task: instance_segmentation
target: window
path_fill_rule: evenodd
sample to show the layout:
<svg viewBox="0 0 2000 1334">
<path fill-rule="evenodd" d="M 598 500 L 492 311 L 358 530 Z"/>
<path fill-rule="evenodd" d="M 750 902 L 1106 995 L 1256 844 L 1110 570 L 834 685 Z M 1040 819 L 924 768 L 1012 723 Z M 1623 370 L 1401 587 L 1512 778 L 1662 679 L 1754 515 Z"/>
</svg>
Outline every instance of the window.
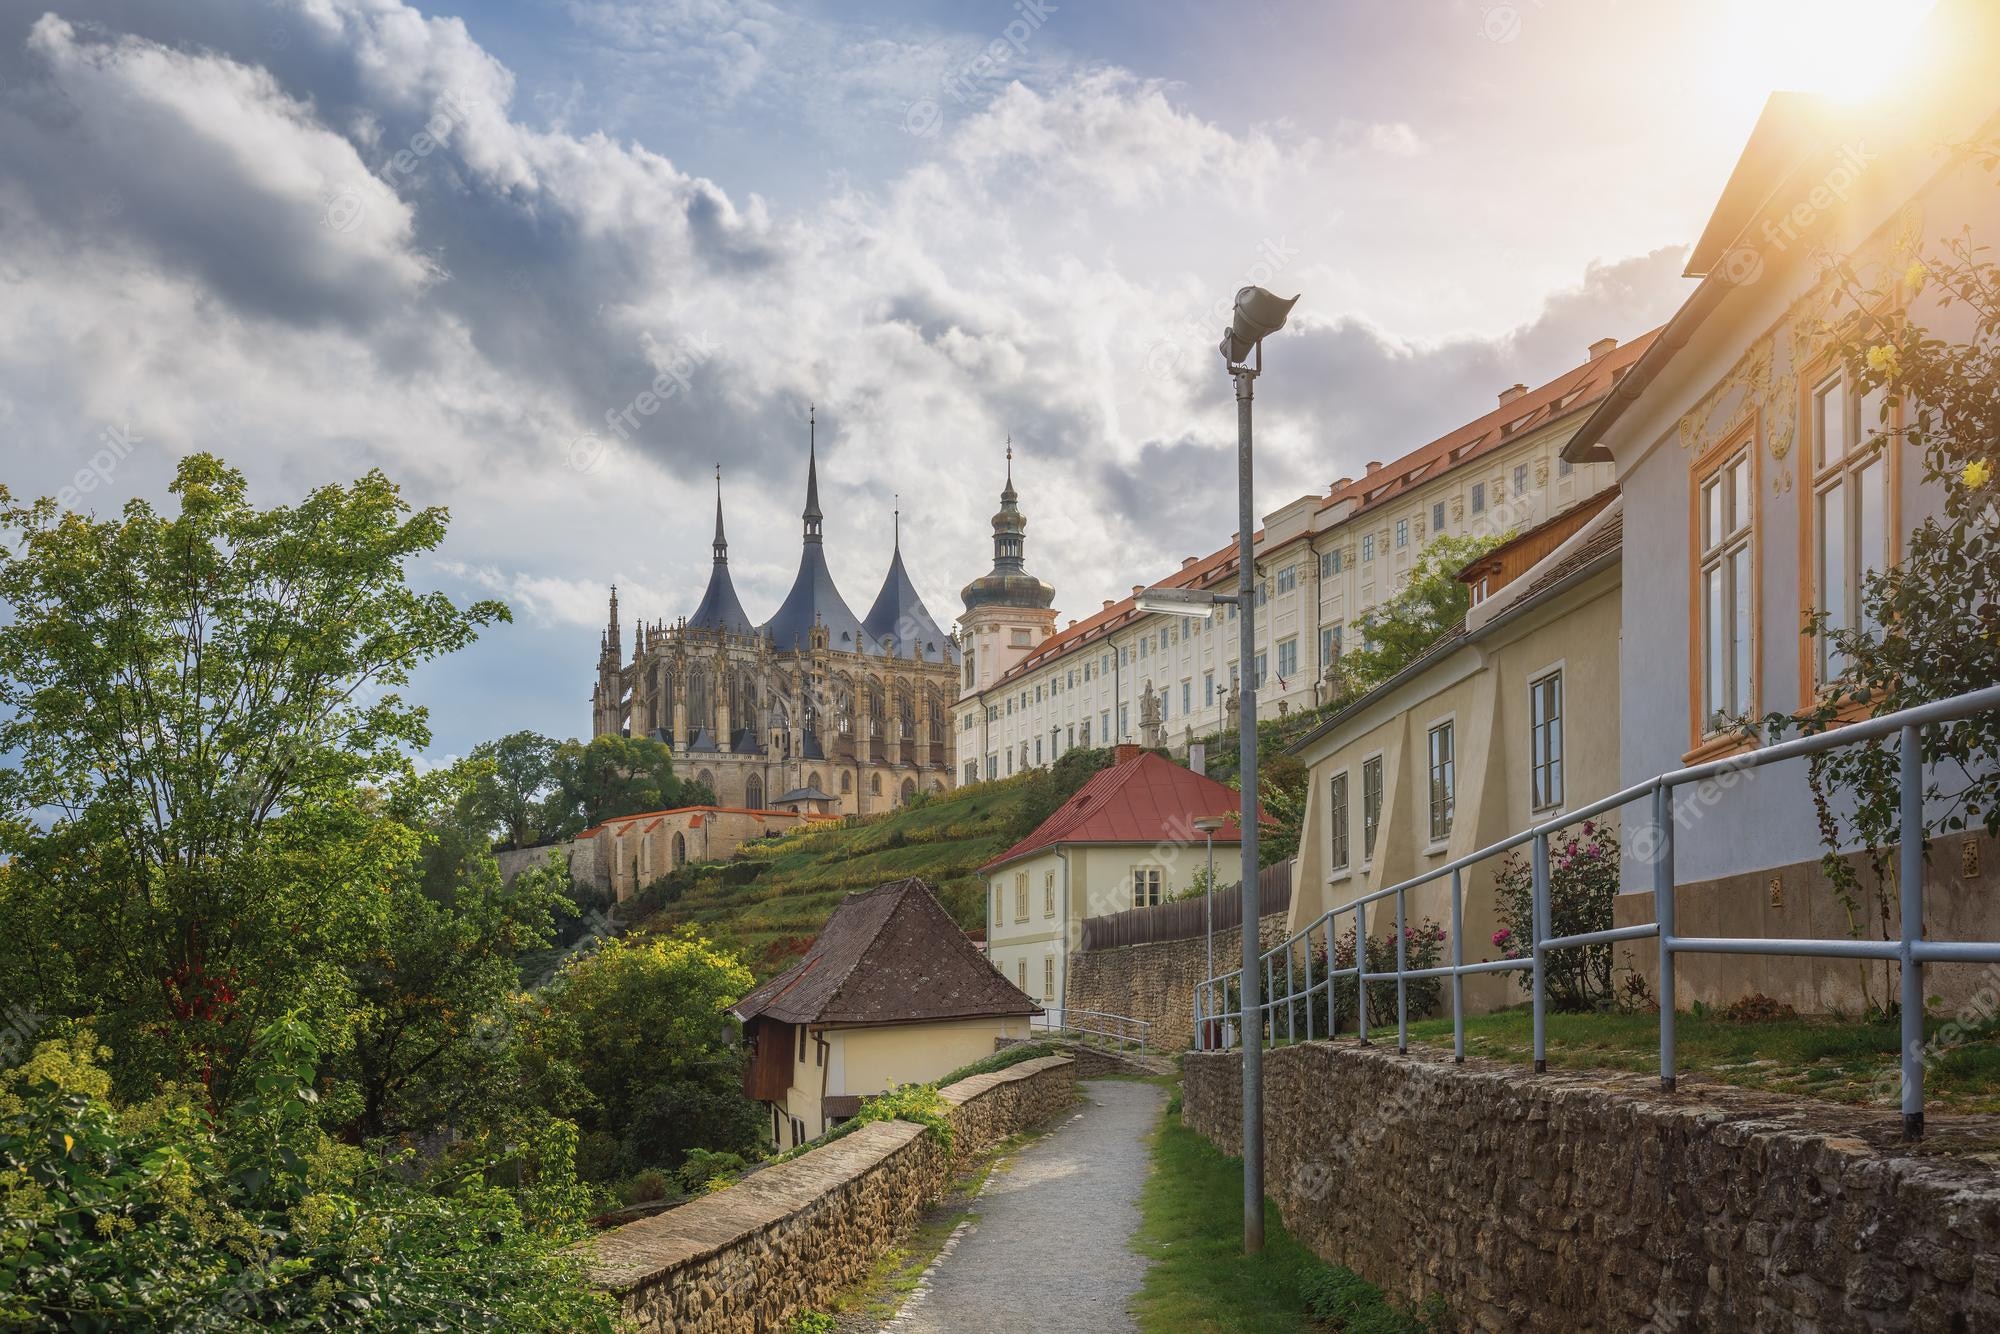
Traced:
<svg viewBox="0 0 2000 1334">
<path fill-rule="evenodd" d="M 1118 735 L 1121 739 L 1128 734 L 1130 729 L 1129 716 L 1129 705 L 1121 703 L 1118 707 Z"/>
<path fill-rule="evenodd" d="M 1030 632 L 1026 629 L 1012 629 L 1011 634 L 1011 646 L 1016 647 L 1030 647 Z"/>
<path fill-rule="evenodd" d="M 1572 474 L 1574 466 L 1566 456 L 1558 456 L 1558 477 L 1567 477 Z"/>
<path fill-rule="evenodd" d="M 1698 540 L 1701 662 L 1701 733 L 1721 732 L 1735 719 L 1752 712 L 1751 632 L 1754 600 L 1751 539 L 1755 489 L 1748 443 L 1730 452 L 1698 483 Z"/>
<path fill-rule="evenodd" d="M 1133 907 L 1140 908 L 1160 905 L 1162 898 L 1162 870 L 1157 867 L 1135 867 L 1133 874 Z"/>
<path fill-rule="evenodd" d="M 1016 876 L 1015 922 L 1024 922 L 1028 919 L 1029 911 L 1028 896 L 1029 892 L 1027 874 L 1023 872 Z"/>
<path fill-rule="evenodd" d="M 1091 739 L 1090 733 L 1091 729 L 1091 725 L 1090 720 L 1086 719 L 1080 725 L 1080 744 L 1086 747 L 1090 745 Z"/>
<path fill-rule="evenodd" d="M 1257 653 L 1253 659 L 1253 688 L 1261 688 L 1266 682 L 1268 674 L 1268 653 Z"/>
<path fill-rule="evenodd" d="M 978 777 L 977 761 L 968 760 L 964 766 L 964 777 L 963 781 L 969 784 L 976 782 Z"/>
<path fill-rule="evenodd" d="M 1270 584 L 1268 580 L 1259 580 L 1256 586 L 1256 605 L 1260 608 L 1266 605 L 1268 601 Z"/>
<path fill-rule="evenodd" d="M 1867 575 L 1884 569 L 1892 561 L 1887 514 L 1892 451 L 1884 446 L 1886 395 L 1880 389 L 1863 396 L 1849 392 L 1842 373 L 1836 373 L 1813 390 L 1811 416 L 1813 482 L 1807 519 L 1811 536 L 1811 608 L 1825 614 L 1825 631 L 1815 638 L 1813 680 L 1821 686 L 1839 677 L 1845 665 L 1827 632 L 1865 627 L 1860 602 Z"/>
<path fill-rule="evenodd" d="M 1429 734 L 1430 837 L 1433 842 L 1441 842 L 1449 836 L 1453 821 L 1455 798 L 1455 765 L 1453 749 L 1453 724 L 1448 721 L 1431 728 Z"/>
<path fill-rule="evenodd" d="M 989 780 L 998 778 L 998 755 L 989 755 L 987 758 L 987 777 Z"/>
<path fill-rule="evenodd" d="M 1563 689 L 1562 672 L 1553 671 L 1530 684 L 1531 758 L 1531 800 L 1533 809 L 1542 810 L 1559 806 L 1563 800 L 1563 746 L 1562 731 Z"/>
<path fill-rule="evenodd" d="M 1375 552 L 1375 537 L 1373 533 L 1363 535 L 1361 547 L 1361 558 L 1364 563 L 1373 561 Z"/>
<path fill-rule="evenodd" d="M 1322 665 L 1336 661 L 1342 653 L 1343 627 L 1339 622 L 1322 628 L 1320 632 L 1320 656 Z"/>
<path fill-rule="evenodd" d="M 1528 465 L 1524 463 L 1514 465 L 1512 479 L 1513 494 L 1518 497 L 1526 493 L 1528 486 Z"/>
<path fill-rule="evenodd" d="M 996 926 L 1003 920 L 1003 898 L 1004 890 L 997 882 L 993 887 L 993 921 Z"/>
<path fill-rule="evenodd" d="M 1109 741 L 1111 737 L 1110 710 L 1102 710 L 1100 714 L 1100 722 L 1099 733 L 1101 741 Z"/>
<path fill-rule="evenodd" d="M 1383 757 L 1376 755 L 1365 760 L 1362 767 L 1364 854 L 1364 861 L 1373 860 L 1383 801 Z"/>
<path fill-rule="evenodd" d="M 1214 672 L 1204 672 L 1203 683 L 1203 707 L 1213 707 L 1215 700 L 1215 683 Z"/>
<path fill-rule="evenodd" d="M 1044 917 L 1051 917 L 1055 916 L 1055 907 L 1056 901 L 1054 872 L 1045 872 L 1044 899 Z"/>
<path fill-rule="evenodd" d="M 1470 509 L 1475 514 L 1484 512 L 1486 505 L 1485 483 L 1473 483 L 1471 490 Z"/>
<path fill-rule="evenodd" d="M 1192 680 L 1184 680 L 1181 684 L 1181 707 L 1183 715 L 1192 711 Z"/>
<path fill-rule="evenodd" d="M 1044 957 L 1044 972 L 1042 998 L 1046 1001 L 1052 1001 L 1055 993 L 1055 962 L 1053 954 Z"/>
<path fill-rule="evenodd" d="M 1344 567 L 1342 549 L 1337 548 L 1320 554 L 1320 578 L 1325 579 L 1340 574 Z"/>
<path fill-rule="evenodd" d="M 1279 642 L 1277 647 L 1278 663 L 1278 673 L 1281 678 L 1289 678 L 1295 676 L 1297 672 L 1298 647 L 1296 637 Z"/>
<path fill-rule="evenodd" d="M 1077 726 L 1074 722 L 1067 725 L 1067 744 L 1070 748 L 1074 748 L 1077 743 Z"/>
<path fill-rule="evenodd" d="M 1348 773 L 1344 772 L 1331 776 L 1328 809 L 1329 832 L 1330 836 L 1328 866 L 1331 871 L 1345 870 L 1349 863 Z"/>
<path fill-rule="evenodd" d="M 1395 524 L 1395 544 L 1398 549 L 1407 548 L 1409 541 L 1409 519 L 1400 517 Z"/>
<path fill-rule="evenodd" d="M 1027 982 L 1027 960 L 1022 958 L 1017 961 L 1017 987 L 1025 993 Z"/>
<path fill-rule="evenodd" d="M 1277 592 L 1284 593 L 1292 591 L 1296 588 L 1297 580 L 1297 566 L 1288 566 L 1278 571 L 1276 576 Z"/>
<path fill-rule="evenodd" d="M 1151 644 L 1151 638 L 1149 634 L 1148 636 L 1141 638 L 1138 644 L 1138 657 L 1142 659 L 1148 656 Z"/>
<path fill-rule="evenodd" d="M 802 1064 L 806 1060 L 807 1048 L 807 1029 L 804 1025 L 800 1025 L 798 1031 L 798 1062 Z"/>
</svg>

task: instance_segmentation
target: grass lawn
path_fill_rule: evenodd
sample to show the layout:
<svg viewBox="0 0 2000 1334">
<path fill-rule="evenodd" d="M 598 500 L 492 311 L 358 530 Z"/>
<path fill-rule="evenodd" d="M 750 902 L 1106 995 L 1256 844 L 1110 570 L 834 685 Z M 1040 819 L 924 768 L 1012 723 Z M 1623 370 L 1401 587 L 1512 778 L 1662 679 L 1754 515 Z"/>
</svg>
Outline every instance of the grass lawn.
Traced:
<svg viewBox="0 0 2000 1334">
<path fill-rule="evenodd" d="M 1133 1248 L 1153 1262 L 1132 1310 L 1143 1330 L 1165 1334 L 1205 1334 L 1224 1331 L 1266 1332 L 1338 1329 L 1357 1331 L 1414 1331 L 1424 1328 L 1399 1313 L 1347 1271 L 1326 1265 L 1286 1232 L 1274 1204 L 1265 1201 L 1265 1249 L 1255 1257 L 1241 1254 L 1242 1178 L 1240 1160 L 1224 1156 L 1182 1123 L 1176 1099 L 1164 1116 L 1153 1145 L 1154 1168 L 1141 1197 L 1142 1220 Z M 1308 1312 L 1312 1297 L 1332 1290 L 1347 1300 L 1340 1324 L 1317 1321 Z"/>
<path fill-rule="evenodd" d="M 1677 1026 L 1677 1061 L 1679 1072 L 1739 1085 L 1891 1110 L 1895 1105 L 1900 1030 L 1894 1022 L 1823 1018 L 1731 1021 L 1709 1011 L 1680 1014 Z M 1645 1013 L 1550 1014 L 1547 1019 L 1547 1058 L 1551 1068 L 1605 1068 L 1655 1074 L 1658 1068 L 1657 1015 Z M 1986 1034 L 1942 1048 L 1926 1065 L 1926 1104 L 1934 1111 L 2000 1112 L 2000 1044 Z M 1467 1019 L 1466 1054 L 1527 1065 L 1532 1053 L 1532 1015 L 1525 1007 Z M 1449 1048 L 1453 1038 L 1449 1017 L 1411 1023 L 1411 1041 Z M 1371 1033 L 1376 1042 L 1394 1042 L 1394 1024 Z"/>
</svg>

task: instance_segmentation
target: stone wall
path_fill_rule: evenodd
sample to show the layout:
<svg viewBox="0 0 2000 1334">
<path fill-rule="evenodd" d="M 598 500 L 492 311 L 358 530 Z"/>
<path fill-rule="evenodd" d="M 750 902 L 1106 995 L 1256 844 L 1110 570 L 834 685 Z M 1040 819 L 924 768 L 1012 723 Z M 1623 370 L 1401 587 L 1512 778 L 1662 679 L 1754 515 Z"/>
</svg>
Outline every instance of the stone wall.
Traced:
<svg viewBox="0 0 2000 1334">
<path fill-rule="evenodd" d="M 953 1126 L 953 1148 L 948 1152 L 920 1126 L 898 1121 L 870 1123 L 827 1145 L 752 1175 L 739 1184 L 657 1216 L 602 1233 L 586 1243 L 593 1280 L 617 1295 L 624 1313 L 642 1331 L 708 1333 L 775 1330 L 865 1276 L 879 1256 L 910 1229 L 963 1165 L 1019 1130 L 1046 1121 L 1071 1105 L 1075 1098 L 1075 1064 L 1065 1057 L 1046 1057 L 961 1081 L 941 1091 Z"/>
<path fill-rule="evenodd" d="M 1991 1149 L 2000 1118 L 1941 1118 L 1919 1154 L 1900 1146 L 1894 1116 L 1705 1085 L 1664 1098 L 1644 1076 L 1532 1073 L 1483 1061 L 1454 1067 L 1448 1054 L 1312 1042 L 1265 1054 L 1266 1181 L 1290 1231 L 1322 1257 L 1349 1266 L 1411 1306 L 1439 1293 L 1464 1329 L 1753 1330 L 1797 1334 L 1812 1330 L 2000 1330 L 2000 1174 L 1967 1154 Z M 1240 1063 L 1236 1053 L 1191 1053 L 1184 1062 L 1185 1120 L 1226 1153 L 1240 1153 Z"/>
<path fill-rule="evenodd" d="M 1207 976 L 1207 938 L 1200 936 L 1191 939 L 1150 943 L 1071 954 L 1064 1001 L 1070 1008 L 1122 1015 L 1151 1023 L 1148 1045 L 1163 1051 L 1188 1050 L 1193 1044 L 1192 1002 L 1195 986 Z M 1232 927 L 1215 933 L 1215 960 L 1220 971 L 1240 963 L 1241 944 L 1240 928 Z M 1260 918 L 1260 938 L 1266 950 L 1285 939 L 1285 914 L 1277 913 Z"/>
</svg>

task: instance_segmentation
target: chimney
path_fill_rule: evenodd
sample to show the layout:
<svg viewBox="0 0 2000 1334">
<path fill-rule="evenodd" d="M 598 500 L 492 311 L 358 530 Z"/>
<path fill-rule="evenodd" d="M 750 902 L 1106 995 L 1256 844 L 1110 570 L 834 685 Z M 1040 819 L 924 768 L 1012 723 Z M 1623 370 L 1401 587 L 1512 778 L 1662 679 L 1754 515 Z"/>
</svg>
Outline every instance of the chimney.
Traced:
<svg viewBox="0 0 2000 1334">
<path fill-rule="evenodd" d="M 1527 391 L 1527 385 L 1520 383 L 1516 383 L 1499 393 L 1498 400 L 1500 405 L 1504 406 L 1523 396 Z"/>
<path fill-rule="evenodd" d="M 1181 568 L 1185 569 L 1193 565 L 1198 562 L 1199 557 L 1190 555 L 1183 558 Z"/>
<path fill-rule="evenodd" d="M 1205 742 L 1190 742 L 1187 760 L 1187 767 L 1194 773 L 1206 775 L 1206 765 Z"/>
<path fill-rule="evenodd" d="M 1381 461 L 1368 461 L 1365 466 L 1365 475 L 1371 476 L 1380 470 L 1382 466 Z"/>
<path fill-rule="evenodd" d="M 1145 585 L 1133 585 L 1131 588 L 1131 596 L 1136 599 L 1144 590 Z"/>
<path fill-rule="evenodd" d="M 1113 607 L 1114 601 L 1110 599 L 1103 599 L 1101 609 L 1104 610 L 1108 610 Z"/>
<path fill-rule="evenodd" d="M 1077 618 L 1069 618 L 1067 624 L 1067 629 L 1074 629 L 1078 623 Z"/>
<path fill-rule="evenodd" d="M 1127 743 L 1118 743 L 1114 749 L 1114 764 L 1121 765 L 1137 760 L 1142 752 L 1141 747 L 1135 744 Z"/>
<path fill-rule="evenodd" d="M 1344 476 L 1336 480 L 1333 484 L 1331 489 L 1331 493 L 1337 493 L 1352 484 L 1353 478 Z"/>
<path fill-rule="evenodd" d="M 1616 349 L 1619 341 L 1614 337 L 1605 337 L 1590 344 L 1588 350 L 1589 361 L 1594 361 Z"/>
</svg>

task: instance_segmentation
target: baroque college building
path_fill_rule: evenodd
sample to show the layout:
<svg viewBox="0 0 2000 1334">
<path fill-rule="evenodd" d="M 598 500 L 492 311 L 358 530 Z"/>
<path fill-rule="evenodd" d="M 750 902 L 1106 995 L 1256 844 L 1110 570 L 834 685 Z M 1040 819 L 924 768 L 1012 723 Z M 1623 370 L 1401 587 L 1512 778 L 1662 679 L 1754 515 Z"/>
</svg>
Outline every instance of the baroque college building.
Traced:
<svg viewBox="0 0 2000 1334">
<path fill-rule="evenodd" d="M 729 572 L 719 479 L 712 567 L 707 589 L 693 613 L 679 620 L 638 623 L 630 660 L 623 653 L 616 588 L 612 589 L 593 695 L 593 734 L 650 737 L 670 745 L 680 774 L 710 785 L 720 805 L 760 809 L 776 803 L 862 815 L 900 805 L 918 792 L 946 789 L 955 774 L 948 711 L 958 688 L 958 646 L 934 621 L 904 568 L 897 531 L 885 580 L 868 614 L 856 617 L 835 584 L 824 555 L 815 452 L 810 446 L 801 556 L 793 585 L 774 615 L 758 625 L 743 610 Z"/>
</svg>

